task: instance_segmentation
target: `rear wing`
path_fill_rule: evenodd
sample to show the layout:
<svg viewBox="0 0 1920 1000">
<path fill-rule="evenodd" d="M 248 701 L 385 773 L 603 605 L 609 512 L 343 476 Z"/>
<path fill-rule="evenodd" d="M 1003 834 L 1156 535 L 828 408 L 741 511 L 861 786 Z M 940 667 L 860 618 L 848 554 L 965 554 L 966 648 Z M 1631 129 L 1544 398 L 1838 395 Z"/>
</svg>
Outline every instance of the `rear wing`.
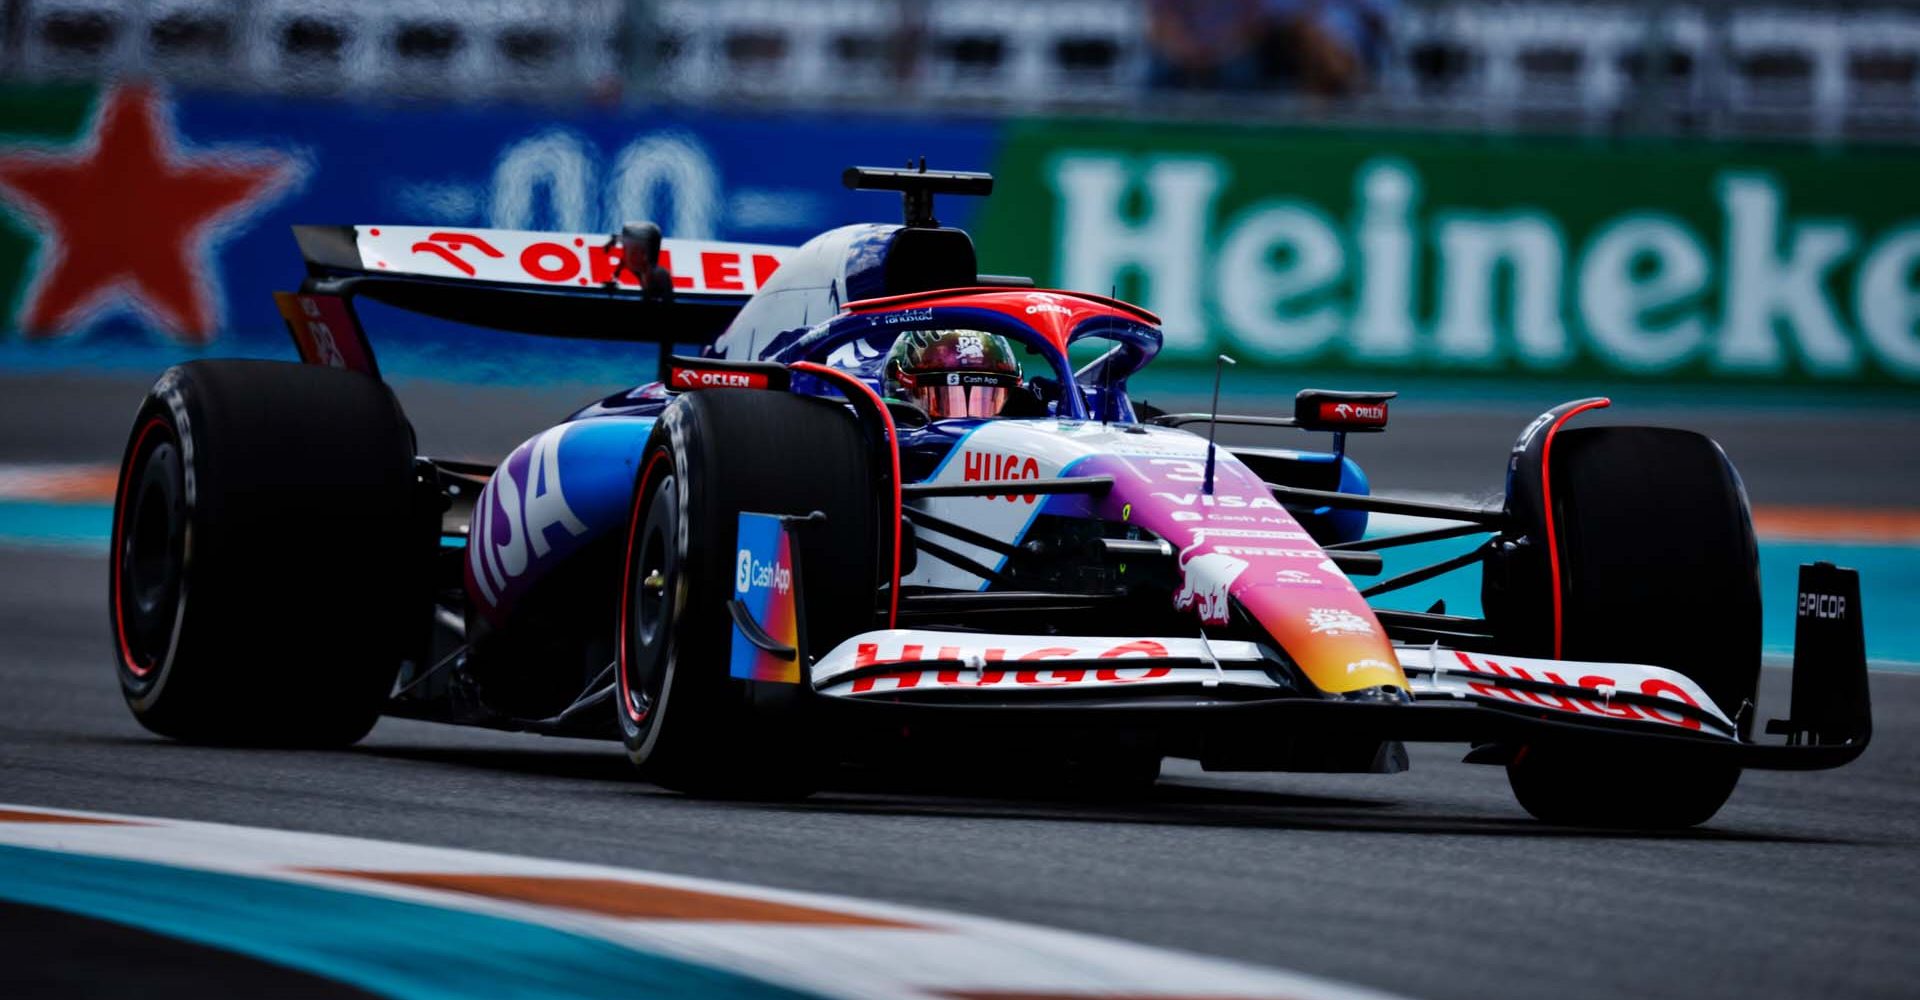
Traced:
<svg viewBox="0 0 1920 1000">
<path fill-rule="evenodd" d="M 659 238 L 657 229 L 645 223 L 629 225 L 620 235 L 410 226 L 293 226 L 308 272 L 298 292 L 277 292 L 275 298 L 303 361 L 379 374 L 373 351 L 354 307 L 364 297 L 411 312 L 467 325 L 545 336 L 660 344 L 663 372 L 674 345 L 710 344 L 793 249 L 775 245 Z"/>
</svg>

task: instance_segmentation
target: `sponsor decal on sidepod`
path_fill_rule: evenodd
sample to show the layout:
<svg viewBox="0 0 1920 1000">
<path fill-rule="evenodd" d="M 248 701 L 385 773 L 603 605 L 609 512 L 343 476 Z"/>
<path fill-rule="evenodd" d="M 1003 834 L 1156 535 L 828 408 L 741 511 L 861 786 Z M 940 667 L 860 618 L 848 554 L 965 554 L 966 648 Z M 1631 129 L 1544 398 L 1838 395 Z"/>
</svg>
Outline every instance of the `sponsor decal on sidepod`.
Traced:
<svg viewBox="0 0 1920 1000">
<path fill-rule="evenodd" d="M 508 585 L 525 572 L 531 560 L 546 557 L 551 547 L 546 531 L 558 526 L 573 536 L 584 535 L 589 529 L 568 503 L 560 471 L 560 444 L 573 425 L 564 423 L 537 436 L 526 448 L 526 462 L 518 464 L 511 455 L 489 481 L 477 503 L 467 548 L 469 574 L 482 597 L 489 605 L 495 604 Z M 523 479 L 515 476 L 515 465 L 520 467 Z"/>
<path fill-rule="evenodd" d="M 1038 463 L 1034 458 L 1015 454 L 995 454 L 968 450 L 962 453 L 963 482 L 986 482 L 1040 478 Z M 1033 504 L 1037 498 L 1036 494 L 1013 495 L 1009 494 L 996 498 L 1011 502 Z"/>
</svg>

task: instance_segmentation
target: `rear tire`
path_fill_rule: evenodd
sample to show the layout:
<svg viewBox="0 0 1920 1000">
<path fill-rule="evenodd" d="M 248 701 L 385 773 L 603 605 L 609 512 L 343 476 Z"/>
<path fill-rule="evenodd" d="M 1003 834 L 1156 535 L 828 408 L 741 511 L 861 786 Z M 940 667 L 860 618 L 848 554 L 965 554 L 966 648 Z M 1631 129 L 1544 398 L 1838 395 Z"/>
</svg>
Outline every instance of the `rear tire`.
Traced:
<svg viewBox="0 0 1920 1000">
<path fill-rule="evenodd" d="M 807 526 L 799 538 L 799 580 L 808 644 L 816 654 L 874 625 L 877 526 L 869 445 L 856 420 L 842 405 L 781 392 L 714 389 L 688 393 L 664 412 L 643 453 L 624 575 L 616 713 L 629 756 L 647 778 L 674 790 L 719 797 L 786 798 L 809 793 L 817 780 L 821 751 L 806 729 L 811 692 L 801 685 L 732 678 L 728 660 L 732 629 L 727 603 L 733 596 L 738 517 L 741 512 L 800 515 L 823 511 L 826 523 Z"/>
<path fill-rule="evenodd" d="M 161 375 L 139 410 L 122 464 L 111 545 L 109 603 L 121 690 L 137 721 L 153 732 L 184 741 L 225 744 L 338 746 L 354 743 L 373 726 L 400 663 L 416 567 L 431 555 L 431 540 L 412 532 L 413 436 L 397 402 L 385 385 L 360 373 L 281 362 L 221 360 L 184 363 Z"/>
<path fill-rule="evenodd" d="M 1761 631 L 1757 552 L 1743 486 L 1727 457 L 1712 440 L 1695 432 L 1645 427 L 1598 427 L 1564 431 L 1552 442 L 1552 512 L 1561 568 L 1563 638 L 1558 658 L 1575 661 L 1639 663 L 1669 668 L 1694 679 L 1747 736 L 1759 679 Z M 1675 828 L 1692 826 L 1710 819 L 1729 797 L 1740 775 L 1737 766 L 1666 753 L 1626 753 L 1552 744 L 1523 747 L 1508 768 L 1510 784 L 1524 809 L 1546 822 L 1608 827 Z M 1544 524 L 1525 525 L 1526 547 L 1488 570 L 1486 606 L 1504 648 L 1521 655 L 1554 656 L 1550 607 L 1552 579 Z M 1514 490 L 1539 489 L 1538 473 L 1515 477 Z M 1514 511 L 1536 508 L 1509 500 Z"/>
</svg>

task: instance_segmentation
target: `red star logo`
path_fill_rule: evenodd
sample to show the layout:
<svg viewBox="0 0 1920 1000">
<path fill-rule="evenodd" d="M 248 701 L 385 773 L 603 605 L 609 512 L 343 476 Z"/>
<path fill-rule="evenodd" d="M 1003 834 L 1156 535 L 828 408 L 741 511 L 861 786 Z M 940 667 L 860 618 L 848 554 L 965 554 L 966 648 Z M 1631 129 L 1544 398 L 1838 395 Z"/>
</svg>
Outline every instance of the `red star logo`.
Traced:
<svg viewBox="0 0 1920 1000">
<path fill-rule="evenodd" d="M 153 325 L 191 343 L 206 343 L 218 329 L 219 311 L 211 244 L 221 227 L 285 188 L 298 173 L 293 159 L 268 152 L 187 154 L 178 149 L 172 123 L 160 99 L 144 86 L 120 86 L 107 93 L 84 139 L 68 149 L 26 149 L 0 155 L 0 196 L 43 234 L 36 270 L 14 321 L 33 338 L 74 330 L 113 306 L 127 304 Z"/>
</svg>

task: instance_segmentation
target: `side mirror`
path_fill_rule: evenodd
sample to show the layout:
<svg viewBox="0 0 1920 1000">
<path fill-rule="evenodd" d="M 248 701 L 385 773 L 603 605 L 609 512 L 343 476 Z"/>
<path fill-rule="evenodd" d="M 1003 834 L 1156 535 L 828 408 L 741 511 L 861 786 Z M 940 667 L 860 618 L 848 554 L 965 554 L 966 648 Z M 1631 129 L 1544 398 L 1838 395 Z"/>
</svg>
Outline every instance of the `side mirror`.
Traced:
<svg viewBox="0 0 1920 1000">
<path fill-rule="evenodd" d="M 1388 423 L 1388 402 L 1397 396 L 1397 392 L 1373 392 L 1308 389 L 1296 393 L 1294 422 L 1301 429 L 1341 433 L 1385 431 Z"/>
</svg>

